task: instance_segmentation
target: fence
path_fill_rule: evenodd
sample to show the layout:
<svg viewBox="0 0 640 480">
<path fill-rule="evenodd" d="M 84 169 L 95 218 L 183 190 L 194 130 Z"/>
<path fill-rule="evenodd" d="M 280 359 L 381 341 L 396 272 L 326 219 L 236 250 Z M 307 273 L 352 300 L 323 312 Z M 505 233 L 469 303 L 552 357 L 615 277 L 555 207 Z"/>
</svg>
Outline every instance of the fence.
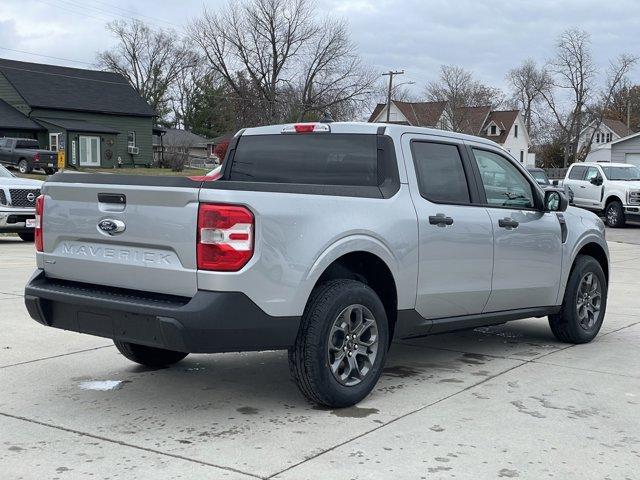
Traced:
<svg viewBox="0 0 640 480">
<path fill-rule="evenodd" d="M 544 169 L 547 175 L 550 179 L 563 179 L 565 176 L 568 169 L 569 168 L 546 168 Z"/>
</svg>

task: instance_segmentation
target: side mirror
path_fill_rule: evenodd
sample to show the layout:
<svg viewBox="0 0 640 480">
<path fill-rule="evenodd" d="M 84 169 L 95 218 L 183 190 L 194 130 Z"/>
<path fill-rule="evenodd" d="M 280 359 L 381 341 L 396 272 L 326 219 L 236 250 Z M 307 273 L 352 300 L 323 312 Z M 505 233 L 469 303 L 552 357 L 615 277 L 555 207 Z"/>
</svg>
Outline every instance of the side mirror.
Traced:
<svg viewBox="0 0 640 480">
<path fill-rule="evenodd" d="M 559 182 L 558 180 L 552 180 L 552 185 L 554 186 L 558 186 Z"/>
<path fill-rule="evenodd" d="M 590 183 L 592 183 L 594 185 L 598 186 L 602 185 L 603 181 L 602 177 L 598 176 L 591 178 Z"/>
<path fill-rule="evenodd" d="M 544 205 L 545 211 L 550 212 L 563 212 L 567 210 L 568 204 L 568 200 L 563 191 L 553 189 L 545 190 Z"/>
</svg>

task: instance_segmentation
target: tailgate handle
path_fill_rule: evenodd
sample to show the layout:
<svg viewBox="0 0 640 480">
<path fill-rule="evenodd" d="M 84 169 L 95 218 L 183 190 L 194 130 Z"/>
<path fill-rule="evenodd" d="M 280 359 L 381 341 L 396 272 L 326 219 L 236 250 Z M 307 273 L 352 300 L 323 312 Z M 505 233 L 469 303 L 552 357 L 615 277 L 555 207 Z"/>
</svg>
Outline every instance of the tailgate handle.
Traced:
<svg viewBox="0 0 640 480">
<path fill-rule="evenodd" d="M 102 193 L 98 193 L 97 196 L 99 203 L 105 203 L 122 205 L 126 205 L 126 195 L 122 194 Z"/>
</svg>

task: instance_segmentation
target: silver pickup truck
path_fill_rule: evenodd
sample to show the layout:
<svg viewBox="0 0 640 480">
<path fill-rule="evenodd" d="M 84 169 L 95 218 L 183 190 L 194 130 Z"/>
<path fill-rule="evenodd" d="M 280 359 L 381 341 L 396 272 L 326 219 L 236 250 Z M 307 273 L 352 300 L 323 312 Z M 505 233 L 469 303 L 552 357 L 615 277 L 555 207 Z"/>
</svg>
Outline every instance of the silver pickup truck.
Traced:
<svg viewBox="0 0 640 480">
<path fill-rule="evenodd" d="M 38 201 L 37 270 L 26 286 L 25 303 L 32 318 L 45 325 L 113 339 L 120 352 L 132 361 L 154 367 L 171 365 L 191 353 L 288 349 L 290 370 L 302 393 L 314 403 L 334 407 L 353 405 L 370 393 L 380 376 L 392 338 L 409 338 L 500 323 L 530 317 L 548 317 L 553 334 L 563 342 L 585 343 L 596 337 L 605 316 L 609 266 L 603 223 L 593 213 L 569 207 L 562 191 L 541 189 L 531 175 L 497 144 L 481 138 L 409 126 L 357 123 L 306 123 L 245 129 L 234 136 L 219 175 L 185 178 L 59 173 L 48 180 Z"/>
</svg>

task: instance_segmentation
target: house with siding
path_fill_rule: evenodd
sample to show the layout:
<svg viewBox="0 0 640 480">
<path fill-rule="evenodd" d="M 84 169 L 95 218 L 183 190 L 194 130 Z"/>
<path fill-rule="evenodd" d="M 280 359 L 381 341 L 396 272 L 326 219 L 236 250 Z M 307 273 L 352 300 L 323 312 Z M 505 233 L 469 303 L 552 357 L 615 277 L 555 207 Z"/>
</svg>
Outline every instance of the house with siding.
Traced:
<svg viewBox="0 0 640 480">
<path fill-rule="evenodd" d="M 611 162 L 632 164 L 640 167 L 640 133 L 635 133 L 601 145 L 591 150 L 585 161 Z"/>
<path fill-rule="evenodd" d="M 519 110 L 494 110 L 489 106 L 450 108 L 447 102 L 406 102 L 392 101 L 389 109 L 382 103 L 377 105 L 369 118 L 369 122 L 378 123 L 386 123 L 388 118 L 390 123 L 451 130 L 489 139 L 499 144 L 523 164 L 530 166 L 535 166 L 535 155 L 529 152 L 530 138 L 522 115 Z"/>
<path fill-rule="evenodd" d="M 56 150 L 65 149 L 66 165 L 82 167 L 112 167 L 116 165 L 150 165 L 153 161 L 152 137 L 155 113 L 121 75 L 114 73 L 0 59 L 0 136 L 8 136 L 38 139 L 41 147 Z"/>
</svg>

